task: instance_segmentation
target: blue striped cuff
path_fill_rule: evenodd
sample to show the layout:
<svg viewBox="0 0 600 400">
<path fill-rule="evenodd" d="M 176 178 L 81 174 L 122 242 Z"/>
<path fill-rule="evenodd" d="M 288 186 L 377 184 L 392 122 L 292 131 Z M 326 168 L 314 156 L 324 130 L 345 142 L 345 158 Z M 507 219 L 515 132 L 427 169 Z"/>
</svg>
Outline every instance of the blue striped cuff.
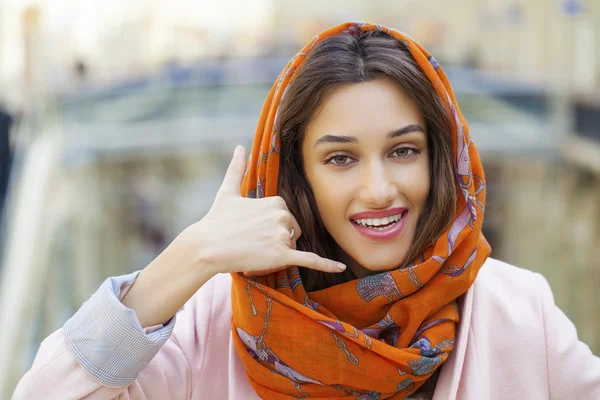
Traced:
<svg viewBox="0 0 600 400">
<path fill-rule="evenodd" d="M 175 324 L 175 316 L 162 328 L 149 333 L 145 333 L 134 311 L 124 306 L 117 296 L 122 286 L 134 282 L 140 271 L 131 274 L 107 279 L 101 286 L 63 326 L 67 344 L 78 363 L 96 380 L 103 385 L 111 387 L 125 387 L 131 384 L 142 370 L 146 367 L 171 335 Z"/>
</svg>

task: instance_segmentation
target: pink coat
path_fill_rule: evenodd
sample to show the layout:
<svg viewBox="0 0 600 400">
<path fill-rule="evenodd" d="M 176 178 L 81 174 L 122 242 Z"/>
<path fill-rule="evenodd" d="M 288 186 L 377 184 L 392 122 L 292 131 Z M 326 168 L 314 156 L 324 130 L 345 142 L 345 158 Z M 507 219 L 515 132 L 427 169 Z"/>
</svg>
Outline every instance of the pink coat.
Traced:
<svg viewBox="0 0 600 400">
<path fill-rule="evenodd" d="M 578 340 L 575 327 L 555 305 L 550 286 L 540 275 L 490 258 L 482 268 L 473 286 L 459 301 L 461 321 L 458 327 L 455 349 L 441 370 L 434 397 L 435 400 L 458 399 L 600 399 L 600 358 L 594 356 L 588 347 Z M 178 316 L 173 334 L 150 363 L 129 387 L 115 388 L 103 386 L 88 376 L 78 364 L 67 346 L 62 330 L 55 332 L 43 342 L 31 369 L 21 380 L 14 395 L 14 400 L 35 399 L 242 399 L 247 400 L 257 398 L 246 377 L 245 370 L 233 346 L 230 330 L 231 311 L 229 275 L 218 275 L 197 292 Z"/>
</svg>

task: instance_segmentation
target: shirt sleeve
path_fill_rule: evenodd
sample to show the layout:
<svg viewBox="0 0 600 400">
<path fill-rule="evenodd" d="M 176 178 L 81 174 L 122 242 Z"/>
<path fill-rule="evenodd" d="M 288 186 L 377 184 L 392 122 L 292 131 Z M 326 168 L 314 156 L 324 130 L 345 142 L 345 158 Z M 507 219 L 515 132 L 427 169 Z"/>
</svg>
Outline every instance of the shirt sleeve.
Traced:
<svg viewBox="0 0 600 400">
<path fill-rule="evenodd" d="M 541 283 L 542 291 L 542 308 L 546 341 L 548 374 L 551 398 L 556 399 L 570 398 L 575 399 L 600 399 L 600 358 L 594 355 L 586 344 L 579 340 L 576 328 L 566 315 L 555 305 L 554 298 L 550 286 L 543 276 L 536 274 Z M 590 314 L 590 318 L 596 317 Z"/>
<path fill-rule="evenodd" d="M 141 271 L 137 271 L 132 274 L 114 278 L 112 279 L 120 280 L 124 280 L 120 287 L 117 293 L 115 295 L 121 302 L 125 296 L 137 278 L 137 277 Z M 164 324 L 158 324 L 149 327 L 143 328 L 144 333 L 148 334 L 158 330 L 164 328 Z M 132 280 L 128 278 L 133 276 Z M 179 311 L 183 310 L 183 307 L 179 310 Z"/>
<path fill-rule="evenodd" d="M 219 285 L 220 290 L 215 290 L 215 279 L 210 280 L 198 290 L 186 304 L 171 321 L 151 332 L 144 332 L 133 311 L 127 308 L 119 301 L 136 277 L 135 273 L 126 276 L 107 279 L 99 289 L 63 327 L 46 338 L 41 344 L 31 368 L 21 379 L 13 395 L 13 400 L 60 400 L 64 399 L 131 400 L 188 399 L 195 390 L 203 390 L 212 395 L 201 398 L 215 398 L 212 394 L 221 392 L 222 388 L 213 385 L 223 371 L 204 371 L 207 349 L 206 344 L 210 333 L 214 336 L 210 347 L 220 356 L 227 353 L 228 337 L 230 331 L 229 318 L 225 313 L 214 313 L 215 307 L 223 307 L 223 303 L 228 297 L 230 284 L 224 282 Z M 221 301 L 214 307 L 216 292 Z"/>
<path fill-rule="evenodd" d="M 143 329 L 138 320 L 135 311 L 124 306 L 120 301 L 139 274 L 138 271 L 131 274 L 107 279 L 101 286 L 64 326 L 65 341 L 78 363 L 94 379 L 105 386 L 122 387 L 130 385 L 155 356 L 170 336 L 175 325 L 175 316 L 164 326 L 160 325 Z"/>
</svg>

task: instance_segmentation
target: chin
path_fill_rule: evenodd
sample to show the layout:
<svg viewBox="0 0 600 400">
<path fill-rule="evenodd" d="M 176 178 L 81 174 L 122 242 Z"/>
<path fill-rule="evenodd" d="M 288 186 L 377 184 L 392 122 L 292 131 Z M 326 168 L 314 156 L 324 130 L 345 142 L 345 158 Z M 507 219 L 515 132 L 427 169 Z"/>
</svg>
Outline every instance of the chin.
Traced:
<svg viewBox="0 0 600 400">
<path fill-rule="evenodd" d="M 386 255 L 384 254 L 379 254 L 377 255 L 372 253 L 365 257 L 359 257 L 353 258 L 364 268 L 370 271 L 375 272 L 383 272 L 393 270 L 399 268 L 404 261 L 406 252 L 402 252 L 402 254 L 399 258 L 398 252 L 396 250 L 393 254 Z"/>
<path fill-rule="evenodd" d="M 399 268 L 404 263 L 410 249 L 410 244 L 412 241 L 412 235 L 407 235 L 396 240 L 385 243 L 369 241 L 361 237 L 349 237 L 343 238 L 342 243 L 338 249 L 342 251 L 341 261 L 346 262 L 357 277 L 394 270 Z"/>
</svg>

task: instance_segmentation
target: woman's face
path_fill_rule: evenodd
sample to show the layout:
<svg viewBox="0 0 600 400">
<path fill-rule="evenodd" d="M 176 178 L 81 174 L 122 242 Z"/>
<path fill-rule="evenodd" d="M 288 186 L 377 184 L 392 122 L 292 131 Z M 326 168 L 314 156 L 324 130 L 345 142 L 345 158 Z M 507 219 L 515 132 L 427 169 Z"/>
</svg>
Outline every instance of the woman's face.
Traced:
<svg viewBox="0 0 600 400">
<path fill-rule="evenodd" d="M 393 80 L 381 79 L 368 82 L 341 86 L 328 95 L 308 125 L 302 145 L 302 155 L 306 175 L 314 193 L 318 210 L 326 228 L 338 245 L 341 259 L 357 277 L 362 277 L 372 272 L 391 270 L 402 264 L 414 239 L 417 221 L 424 208 L 430 190 L 429 159 L 425 122 L 415 103 Z"/>
</svg>

